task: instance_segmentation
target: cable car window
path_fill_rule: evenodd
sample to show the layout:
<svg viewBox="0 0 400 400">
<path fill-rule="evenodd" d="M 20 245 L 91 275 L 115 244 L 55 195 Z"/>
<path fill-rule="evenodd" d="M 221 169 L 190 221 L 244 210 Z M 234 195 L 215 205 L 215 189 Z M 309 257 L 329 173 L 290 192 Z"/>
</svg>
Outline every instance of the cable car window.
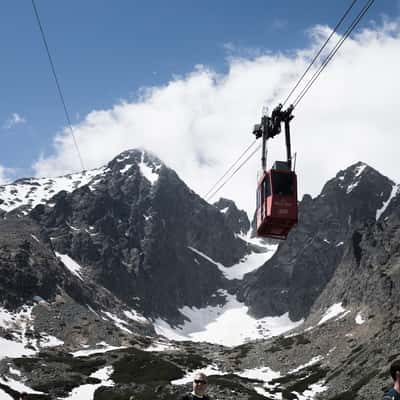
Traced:
<svg viewBox="0 0 400 400">
<path fill-rule="evenodd" d="M 294 190 L 293 174 L 285 173 L 274 172 L 272 175 L 272 182 L 273 190 L 274 194 L 288 195 L 292 195 Z"/>
<path fill-rule="evenodd" d="M 271 176 L 267 175 L 264 180 L 264 192 L 265 198 L 266 198 L 271 195 L 270 177 Z"/>
<path fill-rule="evenodd" d="M 263 180 L 260 186 L 260 204 L 262 208 L 265 200 L 264 191 L 265 180 Z"/>
</svg>

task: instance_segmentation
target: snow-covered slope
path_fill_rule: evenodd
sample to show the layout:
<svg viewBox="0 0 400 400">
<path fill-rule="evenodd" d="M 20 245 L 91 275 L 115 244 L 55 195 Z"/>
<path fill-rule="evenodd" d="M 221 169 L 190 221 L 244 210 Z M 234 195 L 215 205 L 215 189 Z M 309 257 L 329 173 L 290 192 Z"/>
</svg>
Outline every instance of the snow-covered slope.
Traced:
<svg viewBox="0 0 400 400">
<path fill-rule="evenodd" d="M 0 210 L 9 212 L 19 207 L 24 206 L 24 214 L 39 204 L 45 203 L 55 195 L 61 191 L 71 192 L 85 185 L 89 184 L 90 189 L 94 191 L 94 187 L 110 170 L 110 164 L 99 168 L 52 178 L 26 178 L 20 179 L 10 184 L 0 185 Z M 142 175 L 153 185 L 157 182 L 159 176 L 158 172 L 161 167 L 159 160 L 145 151 L 141 149 L 141 158 L 137 165 Z M 120 154 L 114 161 L 114 165 L 120 165 L 119 174 L 126 174 L 134 164 L 129 161 L 134 153 L 138 151 L 133 150 L 129 150 Z"/>
<path fill-rule="evenodd" d="M 226 296 L 226 304 L 222 306 L 209 306 L 201 309 L 187 307 L 183 307 L 180 311 L 188 320 L 181 326 L 173 328 L 160 318 L 155 321 L 156 332 L 172 340 L 189 340 L 197 342 L 206 342 L 229 346 L 236 346 L 257 339 L 265 339 L 276 336 L 295 328 L 303 323 L 303 320 L 295 322 L 291 321 L 287 313 L 279 317 L 265 317 L 261 319 L 257 319 L 247 314 L 248 307 L 244 304 L 238 301 L 235 296 L 225 292 L 220 294 Z"/>
<path fill-rule="evenodd" d="M 64 190 L 70 192 L 89 183 L 95 178 L 99 178 L 107 172 L 107 167 L 100 168 L 53 178 L 26 178 L 18 180 L 10 184 L 0 186 L 0 209 L 9 212 L 21 206 L 27 206 L 28 211 L 39 204 L 45 203 L 51 198 L 59 192 Z"/>
</svg>

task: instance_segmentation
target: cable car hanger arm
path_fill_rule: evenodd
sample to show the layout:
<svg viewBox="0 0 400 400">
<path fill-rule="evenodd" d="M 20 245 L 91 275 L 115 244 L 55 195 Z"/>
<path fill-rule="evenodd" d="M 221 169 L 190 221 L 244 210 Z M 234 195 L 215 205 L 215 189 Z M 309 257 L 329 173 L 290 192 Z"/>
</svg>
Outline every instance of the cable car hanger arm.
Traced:
<svg viewBox="0 0 400 400">
<path fill-rule="evenodd" d="M 290 122 L 294 117 L 292 114 L 294 107 L 292 104 L 286 110 L 282 110 L 283 106 L 280 103 L 272 112 L 270 117 L 267 115 L 263 115 L 261 119 L 261 123 L 254 126 L 253 133 L 257 139 L 262 138 L 263 145 L 262 154 L 262 167 L 265 172 L 266 168 L 266 141 L 281 133 L 281 123 L 283 122 L 285 126 L 285 137 L 287 157 L 287 163 L 289 170 L 291 170 L 292 164 L 290 132 Z"/>
</svg>

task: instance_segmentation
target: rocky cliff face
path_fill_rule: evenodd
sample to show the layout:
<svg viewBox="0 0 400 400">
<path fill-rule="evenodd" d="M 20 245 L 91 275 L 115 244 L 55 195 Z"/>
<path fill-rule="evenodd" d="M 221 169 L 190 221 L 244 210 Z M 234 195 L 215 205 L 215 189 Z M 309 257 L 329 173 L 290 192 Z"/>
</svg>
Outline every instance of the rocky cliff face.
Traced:
<svg viewBox="0 0 400 400">
<path fill-rule="evenodd" d="M 251 266 L 263 250 L 263 243 L 250 244 L 241 238 L 250 225 L 246 215 L 229 200 L 223 199 L 213 205 L 208 204 L 187 187 L 172 170 L 148 152 L 133 150 L 122 153 L 103 168 L 53 179 L 25 179 L 0 188 L 0 350 L 0 394 L 18 398 L 22 383 L 38 393 L 33 395 L 37 400 L 64 397 L 80 386 L 94 394 L 95 399 L 157 398 L 172 399 L 190 389 L 191 371 L 203 368 L 209 375 L 209 391 L 215 398 L 262 399 L 295 399 L 315 398 L 331 400 L 379 398 L 389 383 L 387 367 L 399 354 L 397 346 L 399 328 L 400 194 L 393 182 L 365 164 L 358 163 L 340 172 L 326 184 L 318 197 L 304 196 L 299 206 L 299 224 L 270 259 Z M 218 314 L 233 314 L 244 307 L 235 297 L 247 303 L 250 313 L 258 317 L 288 314 L 292 319 L 305 321 L 288 335 L 254 341 L 249 337 L 239 346 L 230 348 L 208 343 L 176 342 L 156 335 L 153 322 L 160 317 L 174 325 L 183 322 L 182 307 L 209 315 L 212 306 L 223 306 L 229 294 L 233 308 L 216 307 Z M 257 332 L 266 332 L 265 325 L 277 323 L 275 319 L 257 321 Z M 253 271 L 244 276 L 225 273 L 238 268 Z M 249 322 L 242 318 L 231 329 Z M 218 318 L 203 319 L 213 325 Z"/>
<path fill-rule="evenodd" d="M 287 240 L 282 243 L 274 257 L 256 271 L 248 275 L 240 294 L 249 306 L 252 313 L 259 317 L 266 315 L 280 315 L 288 311 L 292 319 L 298 320 L 307 316 L 313 304 L 329 282 L 342 259 L 347 244 L 353 236 L 356 229 L 369 221 L 373 223 L 379 215 L 380 211 L 392 193 L 393 182 L 365 164 L 358 163 L 340 172 L 324 186 L 320 195 L 313 199 L 306 194 L 299 205 L 299 224 L 290 234 Z"/>
<path fill-rule="evenodd" d="M 79 264 L 85 276 L 100 287 L 104 287 L 121 302 L 148 316 L 168 318 L 172 320 L 181 318 L 178 309 L 184 305 L 201 307 L 211 302 L 218 302 L 217 290 L 226 287 L 227 283 L 220 271 L 204 258 L 198 256 L 196 251 L 206 254 L 214 260 L 228 266 L 238 262 L 248 251 L 247 243 L 235 237 L 230 220 L 215 207 L 208 204 L 185 185 L 176 174 L 153 155 L 139 150 L 123 152 L 103 168 L 83 174 L 77 183 L 69 184 L 69 191 L 63 190 L 44 200 L 29 212 L 29 216 L 23 216 L 36 201 L 33 197 L 30 202 L 9 212 L 20 217 L 16 221 L 34 220 L 29 224 L 35 225 L 46 251 L 66 255 Z M 47 285 L 41 281 L 42 286 L 53 292 L 60 275 L 55 271 L 48 276 L 53 280 Z M 39 294 L 44 291 L 36 287 L 36 283 L 24 269 L 25 277 Z M 27 192 L 31 194 L 38 185 L 28 180 L 24 180 L 19 183 L 33 187 Z M 244 217 L 231 203 L 234 211 L 241 217 L 241 224 L 245 224 Z M 2 205 L 18 204 L 8 198 Z M 23 299 L 32 294 L 25 291 Z M 57 264 L 53 253 L 52 264 Z"/>
<path fill-rule="evenodd" d="M 400 236 L 400 196 L 398 195 L 392 199 L 391 204 L 382 215 L 378 221 L 370 221 L 358 227 L 352 234 L 345 246 L 343 256 L 332 278 L 313 307 L 314 310 L 324 308 L 329 303 L 341 301 L 345 304 L 355 304 L 362 305 L 368 308 L 370 314 L 383 314 L 396 315 L 399 310 L 399 292 Z"/>
<path fill-rule="evenodd" d="M 233 201 L 228 199 L 221 198 L 213 205 L 221 211 L 225 217 L 226 222 L 233 232 L 244 235 L 249 231 L 250 227 L 250 223 L 247 216 L 246 212 L 238 209 Z"/>
</svg>

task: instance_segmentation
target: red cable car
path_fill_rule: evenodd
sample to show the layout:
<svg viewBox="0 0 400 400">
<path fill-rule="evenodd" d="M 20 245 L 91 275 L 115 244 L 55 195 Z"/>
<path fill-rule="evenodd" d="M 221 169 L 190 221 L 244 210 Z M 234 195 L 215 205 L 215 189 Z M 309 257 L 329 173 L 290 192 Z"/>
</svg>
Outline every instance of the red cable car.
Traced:
<svg viewBox="0 0 400 400">
<path fill-rule="evenodd" d="M 286 239 L 289 232 L 297 223 L 298 219 L 297 188 L 297 177 L 292 167 L 292 161 L 290 145 L 290 128 L 289 124 L 292 118 L 293 105 L 283 112 L 281 104 L 272 111 L 271 118 L 265 115 L 262 117 L 261 124 L 256 125 L 253 132 L 258 140 L 261 136 L 263 140 L 262 159 L 262 165 L 263 171 L 262 176 L 258 183 L 257 192 L 257 208 L 256 212 L 257 236 L 278 239 Z M 281 132 L 281 123 L 284 121 L 287 156 L 287 161 L 276 161 L 273 167 L 268 172 L 266 169 L 266 143 L 268 139 L 273 137 Z"/>
<path fill-rule="evenodd" d="M 288 169 L 286 162 L 276 162 L 270 171 L 264 171 L 263 175 L 258 184 L 257 193 L 257 209 L 256 213 L 257 223 L 257 236 L 262 237 L 268 237 L 278 239 L 285 239 L 293 226 L 297 224 L 297 217 L 298 213 L 297 206 L 297 178 L 295 172 Z"/>
</svg>

